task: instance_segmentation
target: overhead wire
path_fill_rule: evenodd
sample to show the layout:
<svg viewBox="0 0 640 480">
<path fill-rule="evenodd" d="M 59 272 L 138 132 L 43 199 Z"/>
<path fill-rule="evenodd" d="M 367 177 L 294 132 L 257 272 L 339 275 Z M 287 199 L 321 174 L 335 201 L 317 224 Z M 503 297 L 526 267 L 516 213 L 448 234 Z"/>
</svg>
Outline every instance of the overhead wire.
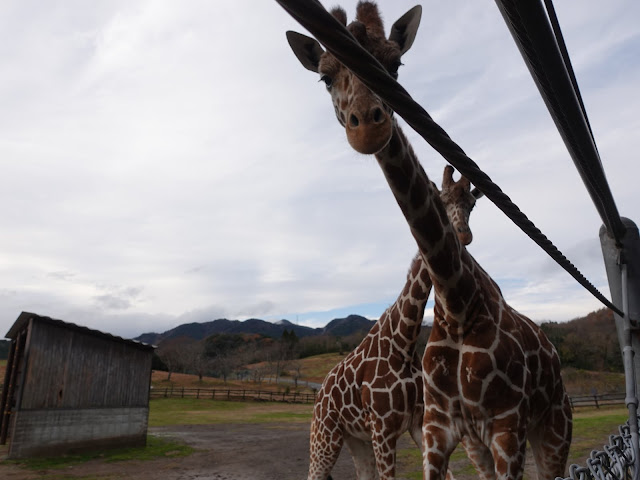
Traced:
<svg viewBox="0 0 640 480">
<path fill-rule="evenodd" d="M 578 282 L 603 304 L 621 315 L 621 310 L 600 293 L 584 276 L 528 218 L 494 182 L 482 171 L 432 118 L 386 70 L 369 52 L 365 50 L 340 22 L 335 19 L 317 0 L 276 0 L 285 10 L 314 36 L 329 51 L 400 116 L 437 151 L 463 175 L 465 176 L 481 191 L 510 219 Z"/>
<path fill-rule="evenodd" d="M 616 241 L 616 245 L 621 245 L 626 229 L 619 214 L 607 181 L 591 128 L 555 12 L 551 0 L 545 0 L 546 8 L 540 0 L 523 2 L 512 0 L 496 0 L 497 5 L 553 119 L 572 159 L 608 232 Z"/>
</svg>

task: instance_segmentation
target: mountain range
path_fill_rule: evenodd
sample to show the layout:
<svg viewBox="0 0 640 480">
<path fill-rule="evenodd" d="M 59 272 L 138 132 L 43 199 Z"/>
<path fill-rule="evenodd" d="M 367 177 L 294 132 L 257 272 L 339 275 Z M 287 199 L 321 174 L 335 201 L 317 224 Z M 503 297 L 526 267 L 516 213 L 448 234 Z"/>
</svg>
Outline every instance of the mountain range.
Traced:
<svg viewBox="0 0 640 480">
<path fill-rule="evenodd" d="M 181 337 L 187 337 L 196 340 L 201 340 L 211 335 L 223 333 L 228 334 L 261 334 L 269 337 L 280 338 L 285 330 L 294 332 L 298 338 L 313 336 L 327 335 L 339 337 L 345 337 L 357 332 L 366 332 L 373 326 L 375 322 L 359 315 L 350 315 L 344 318 L 333 319 L 323 328 L 314 328 L 298 325 L 286 320 L 281 320 L 277 322 L 271 322 L 259 319 L 249 319 L 244 321 L 223 319 L 219 319 L 208 322 L 183 324 L 162 333 L 151 332 L 140 335 L 134 339 L 148 344 L 157 345 L 166 340 Z"/>
</svg>

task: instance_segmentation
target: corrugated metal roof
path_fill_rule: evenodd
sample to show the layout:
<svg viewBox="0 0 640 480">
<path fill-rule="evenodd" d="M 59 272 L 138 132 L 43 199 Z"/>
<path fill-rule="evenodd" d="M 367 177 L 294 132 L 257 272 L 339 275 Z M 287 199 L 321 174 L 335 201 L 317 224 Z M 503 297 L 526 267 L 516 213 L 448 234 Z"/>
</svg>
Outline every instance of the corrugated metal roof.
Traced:
<svg viewBox="0 0 640 480">
<path fill-rule="evenodd" d="M 87 334 L 96 336 L 110 340 L 125 343 L 137 348 L 146 349 L 155 349 L 156 346 L 130 339 L 127 339 L 97 330 L 45 316 L 29 312 L 22 312 L 16 321 L 4 337 L 8 338 L 15 339 L 20 331 L 27 326 L 30 319 L 55 325 L 68 329 L 78 331 Z"/>
</svg>

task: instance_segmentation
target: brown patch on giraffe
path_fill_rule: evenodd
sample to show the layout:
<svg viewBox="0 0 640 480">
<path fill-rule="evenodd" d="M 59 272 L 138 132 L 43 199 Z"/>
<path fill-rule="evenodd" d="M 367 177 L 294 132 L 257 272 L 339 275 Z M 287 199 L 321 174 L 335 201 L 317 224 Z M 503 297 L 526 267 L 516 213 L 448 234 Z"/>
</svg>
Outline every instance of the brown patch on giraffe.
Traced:
<svg viewBox="0 0 640 480">
<path fill-rule="evenodd" d="M 421 300 L 425 300 L 428 296 L 429 292 L 425 290 L 423 286 L 416 282 L 416 283 L 413 284 L 411 291 L 411 297 L 414 299 Z"/>
<path fill-rule="evenodd" d="M 418 307 L 408 302 L 407 301 L 403 307 L 403 316 L 407 318 L 416 318 L 419 310 Z M 422 298 L 427 297 L 425 296 L 427 295 L 423 294 L 421 296 Z"/>
<path fill-rule="evenodd" d="M 410 193 L 410 204 L 412 208 L 417 210 L 421 208 L 425 205 L 427 197 L 428 192 L 426 188 L 413 188 Z"/>
<path fill-rule="evenodd" d="M 394 341 L 395 341 L 396 346 L 402 350 L 406 350 L 408 346 L 409 342 L 408 340 L 399 335 L 395 335 Z"/>
<path fill-rule="evenodd" d="M 398 412 L 404 412 L 406 409 L 406 404 L 404 396 L 401 391 L 397 391 L 394 395 L 390 393 L 391 398 L 391 402 L 393 411 Z M 396 415 L 396 427 L 398 427 L 401 422 L 401 417 Z"/>
<path fill-rule="evenodd" d="M 476 285 L 475 280 L 472 275 L 465 271 L 459 280 L 457 286 L 457 290 L 460 296 L 463 300 L 465 304 L 469 304 L 471 300 L 477 289 Z M 454 268 L 457 270 L 459 269 L 460 261 L 459 256 L 454 264 Z"/>
<path fill-rule="evenodd" d="M 421 232 L 428 244 L 433 244 L 443 237 L 443 230 L 439 214 L 433 209 L 428 209 L 426 213 L 415 219 L 412 225 L 414 229 Z"/>
<path fill-rule="evenodd" d="M 483 402 L 484 404 L 489 406 L 495 412 L 501 412 L 509 409 L 518 404 L 522 396 L 522 392 L 518 392 L 512 389 L 510 384 L 505 379 L 496 374 L 490 382 L 486 390 Z"/>
<path fill-rule="evenodd" d="M 438 341 L 446 339 L 448 336 L 446 331 L 437 324 L 434 323 L 434 325 L 431 331 L 428 342 L 429 341 L 431 343 L 438 342 Z"/>
<path fill-rule="evenodd" d="M 462 388 L 462 393 L 464 397 L 472 402 L 478 402 L 482 399 L 483 385 L 484 380 L 493 370 L 492 358 L 487 352 L 464 352 L 461 363 L 462 367 L 460 373 L 460 381 Z"/>
<path fill-rule="evenodd" d="M 494 454 L 494 459 L 495 467 L 496 471 L 504 472 L 508 471 L 508 464 L 506 460 L 502 457 L 496 457 Z"/>
<path fill-rule="evenodd" d="M 390 399 L 388 394 L 379 394 L 381 395 L 376 395 L 372 397 L 371 405 L 373 410 L 377 412 L 389 412 L 391 405 Z"/>
<path fill-rule="evenodd" d="M 457 391 L 456 371 L 457 372 L 459 355 L 457 350 L 452 347 L 427 345 L 427 348 L 423 357 L 423 362 L 424 370 L 429 372 L 429 376 L 434 384 L 438 385 L 445 394 L 454 395 Z"/>
<path fill-rule="evenodd" d="M 386 152 L 390 157 L 394 158 L 398 156 L 404 149 L 404 143 L 400 135 L 399 136 L 395 129 L 392 134 L 391 138 L 387 146 Z M 403 190 L 404 192 L 408 192 L 408 186 L 407 189 Z"/>
<path fill-rule="evenodd" d="M 505 369 L 506 374 L 509 378 L 513 386 L 521 389 L 525 389 L 525 382 L 526 366 L 519 361 L 509 361 Z"/>
<path fill-rule="evenodd" d="M 409 183 L 404 174 L 401 168 L 394 165 L 387 165 L 385 168 L 386 175 L 390 183 L 391 183 L 399 190 L 406 192 L 409 190 Z"/>
</svg>

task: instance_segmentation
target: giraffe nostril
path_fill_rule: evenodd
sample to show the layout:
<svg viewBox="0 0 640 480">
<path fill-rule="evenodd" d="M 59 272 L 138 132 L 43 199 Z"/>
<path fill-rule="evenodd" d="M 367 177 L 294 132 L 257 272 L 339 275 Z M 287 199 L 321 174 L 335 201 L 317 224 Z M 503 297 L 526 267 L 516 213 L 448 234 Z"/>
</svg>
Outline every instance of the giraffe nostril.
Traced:
<svg viewBox="0 0 640 480">
<path fill-rule="evenodd" d="M 358 127 L 359 123 L 358 117 L 354 114 L 351 114 L 349 118 L 349 122 L 352 127 Z"/>
<path fill-rule="evenodd" d="M 378 107 L 377 106 L 374 110 L 373 115 L 373 119 L 375 123 L 380 123 L 383 119 L 383 114 L 382 110 Z"/>
</svg>

